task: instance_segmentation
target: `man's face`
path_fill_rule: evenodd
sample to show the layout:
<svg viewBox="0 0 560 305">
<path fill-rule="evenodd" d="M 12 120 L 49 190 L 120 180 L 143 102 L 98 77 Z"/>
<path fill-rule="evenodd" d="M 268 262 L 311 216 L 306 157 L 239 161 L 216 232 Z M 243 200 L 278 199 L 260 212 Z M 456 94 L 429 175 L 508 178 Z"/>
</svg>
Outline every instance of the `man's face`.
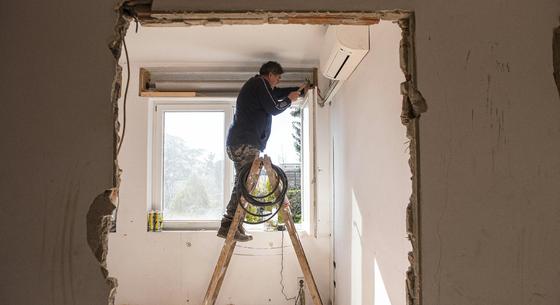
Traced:
<svg viewBox="0 0 560 305">
<path fill-rule="evenodd" d="M 279 74 L 269 73 L 268 78 L 270 84 L 273 89 L 276 85 L 277 86 L 281 79 L 281 74 Z"/>
</svg>

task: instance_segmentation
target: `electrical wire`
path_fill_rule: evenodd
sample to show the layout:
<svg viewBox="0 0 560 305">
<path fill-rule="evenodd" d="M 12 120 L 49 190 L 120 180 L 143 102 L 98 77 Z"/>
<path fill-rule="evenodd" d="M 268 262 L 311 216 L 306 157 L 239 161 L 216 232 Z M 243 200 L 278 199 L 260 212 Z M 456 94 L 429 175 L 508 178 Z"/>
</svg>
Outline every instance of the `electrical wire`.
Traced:
<svg viewBox="0 0 560 305">
<path fill-rule="evenodd" d="M 251 224 L 260 224 L 269 221 L 279 212 L 282 205 L 288 189 L 288 180 L 284 171 L 279 167 L 271 163 L 272 170 L 277 179 L 277 182 L 269 193 L 262 195 L 252 195 L 246 186 L 246 182 L 249 178 L 252 162 L 251 162 L 244 165 L 239 172 L 239 178 L 236 185 L 238 196 L 243 196 L 248 203 L 256 207 L 267 207 L 276 206 L 276 211 L 269 213 L 259 213 L 250 211 L 249 208 L 240 203 L 239 203 L 247 214 L 261 218 L 262 220 L 254 222 L 244 220 L 244 223 Z M 265 200 L 275 194 L 279 189 L 279 194 L 272 200 Z M 241 202 L 239 197 L 237 202 Z"/>
<path fill-rule="evenodd" d="M 126 129 L 126 120 L 127 114 L 126 110 L 128 90 L 129 90 L 130 76 L 130 64 L 128 52 L 125 39 L 123 35 L 122 41 L 125 53 L 126 62 L 127 70 L 127 79 L 124 93 L 123 102 L 123 128 L 116 152 L 116 156 L 118 157 L 123 143 Z M 114 214 L 113 221 L 115 229 L 116 231 L 116 225 L 117 221 L 120 201 L 116 206 Z"/>
<path fill-rule="evenodd" d="M 123 45 L 125 53 L 127 70 L 127 80 L 124 93 L 123 104 L 123 128 L 117 150 L 117 156 L 119 155 L 125 135 L 126 127 L 126 112 L 127 98 L 130 80 L 130 65 L 128 52 L 126 44 L 125 37 L 123 37 L 122 40 Z"/>
<path fill-rule="evenodd" d="M 281 245 L 282 249 L 281 254 L 281 260 L 280 279 L 281 291 L 286 301 L 296 300 L 297 303 L 297 297 L 288 297 L 285 292 L 285 287 L 283 281 L 284 258 L 284 252 L 283 248 L 284 240 L 284 231 L 280 231 L 282 232 L 281 241 Z"/>
<path fill-rule="evenodd" d="M 124 93 L 123 104 L 123 128 L 117 150 L 117 156 L 119 155 L 124 139 L 126 127 L 126 117 L 127 111 L 126 113 L 127 97 L 129 88 L 130 78 L 130 63 L 128 51 L 126 44 L 125 36 L 123 36 L 122 41 L 125 53 L 127 70 L 127 80 L 125 89 Z M 123 14 L 127 15 L 133 19 L 135 23 L 135 32 L 138 33 L 139 21 L 137 16 L 134 10 L 131 10 L 125 6 L 123 6 Z"/>
<path fill-rule="evenodd" d="M 122 37 L 122 42 L 125 53 L 127 72 L 127 79 L 124 93 L 123 102 L 123 128 L 116 152 L 116 156 L 118 157 L 124 140 L 126 128 L 126 123 L 127 113 L 126 109 L 127 103 L 127 98 L 129 89 L 130 77 L 130 63 L 128 51 L 126 44 L 125 36 Z M 116 226 L 118 214 L 120 203 L 118 203 L 115 209 L 114 215 L 113 226 L 116 231 Z M 132 17 L 136 25 L 135 32 L 138 33 L 139 20 L 136 14 L 132 13 Z M 122 9 L 125 9 L 124 5 Z"/>
</svg>

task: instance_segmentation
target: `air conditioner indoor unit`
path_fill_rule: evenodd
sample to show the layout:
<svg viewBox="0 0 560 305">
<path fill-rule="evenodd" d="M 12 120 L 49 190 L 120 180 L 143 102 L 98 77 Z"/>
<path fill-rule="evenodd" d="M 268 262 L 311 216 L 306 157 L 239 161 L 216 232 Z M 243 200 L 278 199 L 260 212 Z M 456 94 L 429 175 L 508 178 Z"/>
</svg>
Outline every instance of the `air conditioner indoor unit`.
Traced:
<svg viewBox="0 0 560 305">
<path fill-rule="evenodd" d="M 346 80 L 351 74 L 369 51 L 369 26 L 343 25 L 337 26 L 329 26 L 326 32 L 323 47 L 321 51 L 320 64 L 320 70 L 325 77 L 334 80 Z"/>
</svg>

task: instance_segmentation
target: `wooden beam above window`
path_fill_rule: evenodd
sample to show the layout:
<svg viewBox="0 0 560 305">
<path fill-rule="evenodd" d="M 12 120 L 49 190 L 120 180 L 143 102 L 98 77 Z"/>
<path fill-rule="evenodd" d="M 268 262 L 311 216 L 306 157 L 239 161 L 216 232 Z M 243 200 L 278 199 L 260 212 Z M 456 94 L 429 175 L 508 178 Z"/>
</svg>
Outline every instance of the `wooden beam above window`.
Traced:
<svg viewBox="0 0 560 305">
<path fill-rule="evenodd" d="M 207 25 L 260 24 L 286 24 L 337 25 L 343 24 L 352 25 L 373 25 L 379 23 L 380 19 L 397 20 L 406 17 L 409 13 L 405 11 L 351 12 L 283 12 L 265 11 L 261 12 L 255 11 L 227 12 L 206 12 L 156 11 L 152 10 L 150 5 L 138 4 L 132 7 L 138 19 L 143 26 L 178 26 Z"/>
<path fill-rule="evenodd" d="M 225 97 L 236 96 L 238 92 L 246 81 L 255 75 L 259 67 L 142 67 L 139 73 L 139 96 L 146 97 L 206 97 L 204 96 Z M 312 84 L 316 84 L 317 80 L 317 68 L 286 68 L 282 78 L 281 87 L 298 87 L 308 79 Z"/>
</svg>

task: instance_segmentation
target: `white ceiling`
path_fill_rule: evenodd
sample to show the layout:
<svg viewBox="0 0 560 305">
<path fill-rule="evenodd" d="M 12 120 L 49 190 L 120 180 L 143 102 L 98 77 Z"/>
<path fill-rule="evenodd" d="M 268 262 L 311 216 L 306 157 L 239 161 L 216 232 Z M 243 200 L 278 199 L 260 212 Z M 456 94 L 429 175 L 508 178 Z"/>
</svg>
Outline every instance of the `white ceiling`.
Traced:
<svg viewBox="0 0 560 305">
<path fill-rule="evenodd" d="M 170 63 L 221 63 L 229 65 L 244 65 L 257 66 L 268 60 L 275 60 L 287 67 L 312 67 L 318 65 L 320 48 L 327 27 L 322 25 L 227 25 L 216 27 L 201 26 L 185 27 L 139 27 L 138 33 L 135 33 L 135 26 L 132 22 L 126 37 L 126 41 L 131 62 Z"/>
</svg>

